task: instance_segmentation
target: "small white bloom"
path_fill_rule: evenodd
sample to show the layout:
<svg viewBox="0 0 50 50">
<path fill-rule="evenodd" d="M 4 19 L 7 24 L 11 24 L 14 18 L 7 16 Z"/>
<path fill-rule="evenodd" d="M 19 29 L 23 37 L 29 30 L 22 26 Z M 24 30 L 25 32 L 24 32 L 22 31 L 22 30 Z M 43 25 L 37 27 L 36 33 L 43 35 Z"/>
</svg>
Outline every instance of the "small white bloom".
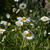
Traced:
<svg viewBox="0 0 50 50">
<path fill-rule="evenodd" d="M 13 1 L 18 2 L 20 0 L 15 0 Z"/>
<path fill-rule="evenodd" d="M 44 16 L 40 19 L 43 21 L 47 21 L 50 20 L 48 17 Z"/>
<path fill-rule="evenodd" d="M 17 18 L 20 22 L 22 19 L 22 17 L 17 17 Z"/>
<path fill-rule="evenodd" d="M 40 26 L 36 27 L 39 28 L 40 28 Z"/>
<path fill-rule="evenodd" d="M 2 33 L 6 31 L 5 29 L 0 29 L 0 34 L 4 34 Z"/>
<path fill-rule="evenodd" d="M 29 11 L 32 12 L 32 10 Z"/>
<path fill-rule="evenodd" d="M 19 17 L 17 18 L 19 21 L 26 22 L 30 21 L 30 19 L 25 17 Z"/>
<path fill-rule="evenodd" d="M 24 31 L 22 35 L 23 35 L 24 38 L 29 39 L 29 40 L 34 38 L 34 34 L 32 32 L 25 30 L 27 31 Z"/>
<path fill-rule="evenodd" d="M 24 3 L 21 3 L 19 6 L 20 9 L 24 9 L 28 6 Z"/>
<path fill-rule="evenodd" d="M 48 34 L 50 35 L 50 31 Z"/>
<path fill-rule="evenodd" d="M 14 23 L 18 26 L 23 26 L 23 22 L 19 21 L 17 21 Z"/>
<path fill-rule="evenodd" d="M 15 31 L 15 29 L 12 29 L 12 31 Z"/>
<path fill-rule="evenodd" d="M 12 25 L 10 24 L 12 23 L 8 23 L 8 26 Z"/>
<path fill-rule="evenodd" d="M 3 43 L 6 37 L 6 35 L 4 35 L 2 39 L 2 41 Z"/>
<path fill-rule="evenodd" d="M 10 14 L 8 13 L 7 12 L 6 16 L 9 20 L 10 17 Z"/>
<path fill-rule="evenodd" d="M 16 8 L 13 8 L 12 11 L 15 12 L 16 10 Z"/>
<path fill-rule="evenodd" d="M 7 21 L 1 21 L 0 24 L 2 24 L 7 25 Z"/>
</svg>

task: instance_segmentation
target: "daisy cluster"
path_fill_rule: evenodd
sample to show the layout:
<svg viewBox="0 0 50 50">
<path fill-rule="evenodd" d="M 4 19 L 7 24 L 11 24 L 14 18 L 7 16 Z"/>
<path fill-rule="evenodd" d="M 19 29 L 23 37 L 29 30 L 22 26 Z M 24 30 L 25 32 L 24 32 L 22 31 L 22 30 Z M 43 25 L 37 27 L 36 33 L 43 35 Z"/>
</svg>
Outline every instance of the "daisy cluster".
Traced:
<svg viewBox="0 0 50 50">
<path fill-rule="evenodd" d="M 26 46 L 29 45 L 29 44 L 32 45 L 32 48 L 34 44 L 37 44 L 38 41 L 41 40 L 42 37 L 42 35 L 43 37 L 47 37 L 48 38 L 50 37 L 50 31 L 48 32 L 46 28 L 48 27 L 46 25 L 48 25 L 50 23 L 50 18 L 46 16 L 39 17 L 37 20 L 36 19 L 33 19 L 31 17 L 26 17 L 24 16 L 24 17 L 16 17 L 16 20 L 15 19 L 11 19 L 11 15 L 9 13 L 6 14 L 6 18 L 7 18 L 7 20 L 2 20 L 0 21 L 0 35 L 2 37 L 1 39 L 0 44 L 5 43 L 7 45 L 7 42 L 10 42 L 11 43 L 13 41 L 13 44 L 16 43 L 18 44 L 18 43 L 21 43 L 19 46 L 22 48 L 22 47 L 25 48 Z M 44 46 L 40 43 L 40 46 Z M 11 21 L 8 22 L 8 20 L 10 20 L 11 19 Z M 4 26 L 4 28 L 2 26 Z M 47 37 L 48 35 L 49 37 Z M 30 11 L 32 12 L 31 10 Z M 18 48 L 18 45 L 17 45 Z M 11 41 L 11 40 L 13 40 Z M 13 20 L 13 21 L 12 21 Z M 2 36 L 3 36 L 3 37 Z M 7 40 L 8 40 L 8 41 Z M 9 44 L 8 44 L 9 45 Z"/>
<path fill-rule="evenodd" d="M 17 21 L 15 21 L 15 23 L 16 27 L 22 27 L 20 28 L 25 27 L 24 24 L 27 24 L 26 27 L 28 24 L 28 22 L 30 26 L 29 27 L 31 26 L 33 28 L 34 27 L 34 23 L 31 23 L 32 19 L 31 21 L 30 17 L 17 17 Z M 26 29 L 25 32 L 24 30 L 22 34 L 24 38 L 29 39 L 33 39 L 35 36 L 34 32 L 33 34 L 29 29 Z M 44 16 L 39 19 L 39 20 L 45 23 L 47 22 L 45 21 L 49 22 L 50 20 L 50 18 L 48 17 Z M 11 23 L 6 21 L 0 21 L 0 25 L 4 25 L 5 27 L 10 26 L 11 26 Z M 9 28 L 4 29 L 0 28 L 0 34 L 3 34 L 3 32 L 7 31 L 5 30 Z M 7 13 L 6 16 L 9 20 L 10 17 L 10 14 Z M 16 29 L 12 29 L 12 31 L 16 31 L 18 28 L 14 28 Z M 35 20 L 32 21 L 35 22 Z M 40 27 L 39 25 L 38 28 Z M 50 34 L 49 32 L 48 34 Z M 37 29 L 36 28 L 36 30 L 37 30 Z M 45 33 L 44 32 L 44 34 L 45 34 Z"/>
<path fill-rule="evenodd" d="M 25 22 L 26 23 L 29 23 L 31 21 L 30 18 L 22 17 L 18 17 L 16 18 L 19 20 L 14 23 L 19 27 L 23 26 Z M 33 39 L 34 38 L 34 34 L 28 30 L 25 30 L 22 34 L 24 38 L 29 39 Z"/>
</svg>

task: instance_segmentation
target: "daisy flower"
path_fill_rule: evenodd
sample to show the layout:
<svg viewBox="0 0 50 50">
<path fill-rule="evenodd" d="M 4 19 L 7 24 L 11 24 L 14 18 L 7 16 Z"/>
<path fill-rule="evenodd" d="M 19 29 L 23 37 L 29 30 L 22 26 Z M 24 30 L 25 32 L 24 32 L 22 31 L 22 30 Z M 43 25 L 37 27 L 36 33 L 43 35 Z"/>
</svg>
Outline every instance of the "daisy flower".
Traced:
<svg viewBox="0 0 50 50">
<path fill-rule="evenodd" d="M 25 17 L 17 17 L 18 20 L 23 22 L 27 22 L 31 20 L 30 19 Z"/>
<path fill-rule="evenodd" d="M 32 32 L 25 30 L 27 31 L 24 31 L 22 35 L 23 35 L 23 37 L 30 40 L 34 38 L 34 34 Z"/>
<path fill-rule="evenodd" d="M 50 20 L 48 17 L 44 16 L 40 19 L 43 21 L 47 21 Z"/>
<path fill-rule="evenodd" d="M 24 9 L 28 6 L 24 3 L 21 3 L 19 6 L 20 9 Z"/>
<path fill-rule="evenodd" d="M 4 34 L 2 33 L 6 31 L 5 29 L 0 29 L 0 34 Z"/>
<path fill-rule="evenodd" d="M 14 23 L 18 26 L 23 26 L 23 22 L 19 21 L 17 21 Z"/>
</svg>

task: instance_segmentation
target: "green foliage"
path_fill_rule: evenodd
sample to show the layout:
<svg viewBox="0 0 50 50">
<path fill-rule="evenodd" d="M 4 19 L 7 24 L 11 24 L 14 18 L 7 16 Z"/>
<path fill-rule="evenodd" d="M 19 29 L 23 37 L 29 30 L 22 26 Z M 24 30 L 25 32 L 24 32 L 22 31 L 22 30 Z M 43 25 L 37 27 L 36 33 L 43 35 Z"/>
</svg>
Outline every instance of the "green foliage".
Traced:
<svg viewBox="0 0 50 50">
<path fill-rule="evenodd" d="M 42 16 L 48 16 L 48 18 L 50 17 L 48 16 L 47 11 L 45 8 L 43 8 L 42 4 L 39 4 L 43 2 L 34 2 L 34 3 L 30 2 L 30 0 L 29 1 L 28 5 L 27 5 L 28 7 L 26 9 L 23 10 L 23 9 L 22 10 L 20 9 L 20 12 L 16 14 L 12 12 L 12 9 L 13 9 L 12 5 L 15 5 L 15 2 L 13 0 L 6 0 L 4 1 L 5 3 L 4 3 L 4 8 L 3 8 L 4 10 L 2 15 L 0 15 L 0 23 L 3 20 L 3 21 L 7 21 L 7 25 L 4 25 L 4 24 L 0 24 L 0 27 L 1 29 L 5 29 L 6 31 L 3 34 L 0 34 L 0 50 L 50 50 L 50 35 L 48 35 L 48 32 L 50 32 L 50 20 L 49 21 L 42 21 L 40 20 Z M 17 17 L 21 16 L 20 17 L 25 17 L 28 18 L 29 17 L 30 18 L 30 22 L 23 22 L 24 23 L 23 26 L 17 26 L 15 24 L 16 21 L 19 21 L 17 20 Z M 23 34 L 23 33 L 25 30 L 30 30 L 34 34 L 35 37 L 29 40 L 26 38 L 23 37 L 22 33 Z M 9 13 L 10 14 L 10 18 L 7 18 L 6 13 Z M 9 21 L 11 24 L 10 26 L 8 26 Z M 15 8 L 19 9 L 17 5 Z M 47 31 L 46 34 L 44 35 L 44 32 Z M 4 36 L 6 36 L 6 38 L 3 40 Z M 32 10 L 32 12 L 29 11 Z M 40 0 L 41 1 L 41 0 Z M 3 41 L 2 41 L 3 40 Z"/>
</svg>

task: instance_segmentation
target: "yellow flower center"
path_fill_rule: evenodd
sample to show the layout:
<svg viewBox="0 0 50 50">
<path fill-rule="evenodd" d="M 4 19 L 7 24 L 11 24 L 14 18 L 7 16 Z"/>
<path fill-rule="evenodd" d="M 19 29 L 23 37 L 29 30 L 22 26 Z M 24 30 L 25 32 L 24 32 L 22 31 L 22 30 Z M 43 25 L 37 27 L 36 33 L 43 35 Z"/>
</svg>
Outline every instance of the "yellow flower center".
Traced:
<svg viewBox="0 0 50 50">
<path fill-rule="evenodd" d="M 22 20 L 26 20 L 26 17 L 23 17 Z"/>
<path fill-rule="evenodd" d="M 4 32 L 5 31 L 0 31 L 0 32 Z"/>
<path fill-rule="evenodd" d="M 26 36 L 30 37 L 32 34 L 30 33 L 26 33 Z"/>
<path fill-rule="evenodd" d="M 44 20 L 48 20 L 48 18 L 43 18 Z"/>
<path fill-rule="evenodd" d="M 17 23 L 20 24 L 22 23 Z"/>
</svg>

